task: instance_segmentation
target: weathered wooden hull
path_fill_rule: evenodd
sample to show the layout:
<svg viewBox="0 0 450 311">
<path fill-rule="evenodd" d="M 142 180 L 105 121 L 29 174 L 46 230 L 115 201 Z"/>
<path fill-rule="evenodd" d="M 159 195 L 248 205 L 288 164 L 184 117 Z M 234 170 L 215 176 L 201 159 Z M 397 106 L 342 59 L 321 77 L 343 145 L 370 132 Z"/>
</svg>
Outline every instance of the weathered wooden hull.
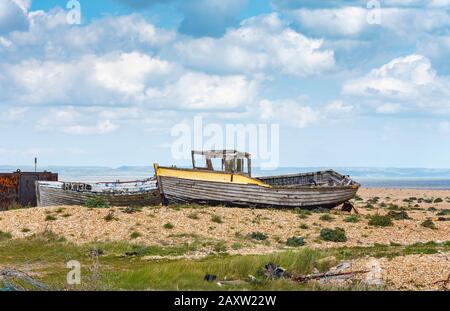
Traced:
<svg viewBox="0 0 450 311">
<path fill-rule="evenodd" d="M 79 191 L 66 188 L 64 183 L 60 182 L 55 183 L 43 182 L 36 182 L 36 189 L 38 201 L 38 206 L 74 205 L 84 205 L 89 198 L 102 198 L 111 206 L 144 206 L 157 205 L 161 203 L 161 198 L 154 180 L 150 185 L 146 183 L 148 181 L 135 181 L 137 182 L 119 183 L 115 182 L 109 183 L 104 183 L 90 184 L 78 183 L 81 185 L 93 185 L 92 190 L 88 191 L 85 186 L 79 187 L 84 189 Z M 145 184 L 145 187 L 138 185 Z M 120 184 L 120 188 L 116 186 Z"/>
<path fill-rule="evenodd" d="M 231 206 L 243 206 L 266 207 L 288 207 L 293 208 L 298 207 L 308 209 L 320 207 L 327 208 L 332 208 L 341 204 L 353 198 L 358 190 L 359 185 L 333 186 L 310 187 L 306 186 L 296 187 L 266 187 L 258 185 L 211 181 L 197 180 L 182 178 L 162 176 L 158 176 L 159 186 L 160 191 L 163 197 L 163 203 L 188 203 L 211 204 L 221 204 Z"/>
</svg>

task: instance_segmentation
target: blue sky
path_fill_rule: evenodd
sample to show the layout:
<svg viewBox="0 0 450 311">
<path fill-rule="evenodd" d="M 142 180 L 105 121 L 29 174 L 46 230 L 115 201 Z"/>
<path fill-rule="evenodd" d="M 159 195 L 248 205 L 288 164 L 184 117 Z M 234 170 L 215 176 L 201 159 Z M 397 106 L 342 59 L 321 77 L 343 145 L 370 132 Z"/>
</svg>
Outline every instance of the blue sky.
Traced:
<svg viewBox="0 0 450 311">
<path fill-rule="evenodd" d="M 195 116 L 202 116 L 204 124 L 280 124 L 280 166 L 360 166 L 449 168 L 450 162 L 450 0 L 383 0 L 378 11 L 366 8 L 369 1 L 259 0 L 152 0 L 105 0 L 93 1 L 81 0 L 81 25 L 67 24 L 67 0 L 32 1 L 28 0 L 0 0 L 0 165 L 30 164 L 37 155 L 42 165 L 149 165 L 156 161 L 167 164 L 184 162 L 173 158 L 171 149 L 174 139 L 170 132 L 177 123 L 191 125 Z M 368 16 L 381 17 L 377 22 L 368 22 Z"/>
</svg>

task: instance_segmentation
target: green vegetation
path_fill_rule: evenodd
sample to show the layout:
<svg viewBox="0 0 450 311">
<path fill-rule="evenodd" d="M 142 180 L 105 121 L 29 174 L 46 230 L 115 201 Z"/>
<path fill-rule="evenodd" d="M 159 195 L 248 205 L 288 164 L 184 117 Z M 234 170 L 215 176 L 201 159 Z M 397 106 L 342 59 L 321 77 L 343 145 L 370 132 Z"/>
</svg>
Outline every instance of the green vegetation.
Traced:
<svg viewBox="0 0 450 311">
<path fill-rule="evenodd" d="M 131 233 L 130 236 L 131 239 L 135 239 L 141 236 L 141 234 L 139 232 L 135 231 Z"/>
<path fill-rule="evenodd" d="M 214 251 L 218 253 L 225 253 L 227 252 L 227 248 L 225 242 L 221 241 L 217 243 L 214 247 Z"/>
<path fill-rule="evenodd" d="M 46 215 L 45 220 L 46 221 L 55 221 L 57 219 L 56 216 L 49 214 L 50 215 Z"/>
<path fill-rule="evenodd" d="M 109 211 L 107 215 L 105 217 L 104 215 L 104 220 L 108 222 L 114 220 L 116 220 L 115 216 L 114 211 Z"/>
<path fill-rule="evenodd" d="M 380 198 L 377 196 L 375 197 L 374 197 L 368 200 L 367 202 L 370 204 L 377 204 L 379 202 Z"/>
<path fill-rule="evenodd" d="M 411 198 L 404 199 L 403 202 L 405 202 L 411 204 L 418 200 L 416 197 L 409 197 Z"/>
<path fill-rule="evenodd" d="M 370 217 L 369 220 L 368 224 L 372 226 L 382 227 L 391 226 L 393 223 L 391 217 L 387 216 L 378 215 L 374 215 Z"/>
<path fill-rule="evenodd" d="M 198 213 L 196 212 L 192 213 L 191 213 L 187 215 L 188 218 L 196 220 L 200 219 Z"/>
<path fill-rule="evenodd" d="M 240 243 L 236 243 L 238 242 L 234 243 L 233 243 L 231 247 L 233 250 L 238 250 L 243 248 L 243 245 Z"/>
<path fill-rule="evenodd" d="M 309 229 L 309 226 L 307 224 L 301 223 L 303 224 L 300 224 L 299 228 L 302 229 Z"/>
<path fill-rule="evenodd" d="M 64 217 L 62 218 L 67 218 L 73 215 L 70 215 L 72 214 L 66 213 L 60 216 Z"/>
<path fill-rule="evenodd" d="M 335 218 L 333 217 L 329 214 L 323 214 L 319 219 L 323 221 L 327 221 L 330 222 L 334 220 Z"/>
<path fill-rule="evenodd" d="M 330 211 L 329 209 L 320 207 L 319 207 L 312 209 L 311 212 L 314 213 L 329 213 Z"/>
<path fill-rule="evenodd" d="M 9 252 L 0 252 L 0 266 L 29 266 L 38 280 L 57 290 L 67 289 L 66 278 L 68 270 L 64 264 L 70 260 L 77 260 L 81 263 L 83 282 L 80 286 L 75 286 L 70 289 L 87 290 L 205 290 L 327 290 L 337 288 L 315 283 L 299 284 L 286 279 L 270 281 L 258 276 L 258 272 L 270 261 L 283 267 L 293 274 L 309 274 L 316 268 L 323 273 L 338 261 L 372 257 L 378 258 L 383 257 L 391 258 L 411 254 L 430 254 L 450 251 L 450 242 L 440 243 L 431 242 L 408 245 L 383 245 L 379 244 L 369 247 L 340 247 L 324 249 L 311 249 L 307 247 L 264 255 L 239 255 L 233 256 L 220 253 L 211 255 L 199 260 L 184 259 L 170 260 L 135 260 L 147 256 L 179 256 L 195 251 L 204 244 L 200 241 L 169 246 L 147 246 L 124 242 L 92 243 L 78 246 L 49 231 L 26 238 L 0 240 L 0 249 L 7 249 Z M 241 280 L 241 283 L 219 287 L 215 282 L 204 282 L 203 278 L 206 272 L 215 275 L 220 279 Z M 97 267 L 93 264 L 92 255 L 94 249 L 98 260 Z M 247 275 L 255 275 L 258 281 L 251 281 Z M 234 243 L 232 249 L 243 247 L 238 243 Z M 371 289 L 351 286 L 347 289 Z M 334 256 L 335 260 L 328 260 Z M 92 277 L 96 273 L 97 277 Z"/>
<path fill-rule="evenodd" d="M 107 208 L 109 207 L 107 201 L 104 199 L 100 197 L 96 197 L 92 198 L 88 198 L 85 203 L 85 206 L 89 208 Z"/>
<path fill-rule="evenodd" d="M 164 223 L 163 228 L 168 229 L 169 229 L 169 230 L 174 228 L 174 225 L 171 223 L 169 222 L 165 224 Z"/>
<path fill-rule="evenodd" d="M 404 248 L 403 253 L 404 255 L 421 254 L 434 254 L 439 252 L 440 244 L 437 243 L 433 241 L 429 242 L 423 243 L 420 242 L 409 245 L 408 245 Z M 450 246 L 447 241 L 446 246 L 446 247 Z"/>
<path fill-rule="evenodd" d="M 223 222 L 222 218 L 218 215 L 212 215 L 211 217 L 211 221 L 219 224 L 222 224 Z"/>
<path fill-rule="evenodd" d="M 436 225 L 435 224 L 431 219 L 429 219 L 425 220 L 425 221 L 421 223 L 421 226 L 431 229 L 437 229 Z"/>
<path fill-rule="evenodd" d="M 436 198 L 433 203 L 442 203 L 443 201 L 443 199 L 441 198 Z"/>
<path fill-rule="evenodd" d="M 443 209 L 436 214 L 436 215 L 441 216 L 445 216 L 450 215 L 450 209 Z"/>
<path fill-rule="evenodd" d="M 331 228 L 325 228 L 320 231 L 320 238 L 325 241 L 340 242 L 346 242 L 347 240 L 346 233 L 345 235 L 345 230 L 341 228 L 329 229 Z"/>
<path fill-rule="evenodd" d="M 389 203 L 386 208 L 391 211 L 403 211 L 407 209 L 405 207 L 401 207 L 396 204 L 390 203 Z"/>
<path fill-rule="evenodd" d="M 290 247 L 295 247 L 304 246 L 306 243 L 303 237 L 300 237 L 295 236 L 288 238 L 286 242 L 286 245 Z"/>
<path fill-rule="evenodd" d="M 302 219 L 307 219 L 312 213 L 310 211 L 301 209 L 300 208 L 296 208 L 295 211 L 295 213 L 297 213 L 299 218 Z"/>
<path fill-rule="evenodd" d="M 374 207 L 371 203 L 367 203 L 364 207 L 364 208 L 369 209 L 373 209 Z"/>
<path fill-rule="evenodd" d="M 253 233 L 249 234 L 249 238 L 260 241 L 263 241 L 268 239 L 268 236 L 265 234 L 261 232 L 251 232 Z"/>
<path fill-rule="evenodd" d="M 343 220 L 346 222 L 352 223 L 356 223 L 360 221 L 360 217 L 357 215 L 351 215 L 347 217 Z"/>
<path fill-rule="evenodd" d="M 121 209 L 122 212 L 128 214 L 133 214 L 137 212 L 142 212 L 142 207 L 130 206 L 127 207 L 123 209 Z"/>
<path fill-rule="evenodd" d="M 363 201 L 363 198 L 361 196 L 357 195 L 355 195 L 354 200 L 357 201 Z"/>
<path fill-rule="evenodd" d="M 11 239 L 12 237 L 12 235 L 10 233 L 6 232 L 0 231 L 0 241 L 7 240 L 7 239 Z"/>
<path fill-rule="evenodd" d="M 207 205 L 203 205 L 192 203 L 190 204 L 172 204 L 171 203 L 170 208 L 178 211 L 184 209 L 204 209 L 208 207 Z"/>
<path fill-rule="evenodd" d="M 400 220 L 411 219 L 408 215 L 407 212 L 403 211 L 395 212 L 397 211 L 389 211 L 387 215 L 389 217 L 392 219 L 396 220 Z"/>
</svg>

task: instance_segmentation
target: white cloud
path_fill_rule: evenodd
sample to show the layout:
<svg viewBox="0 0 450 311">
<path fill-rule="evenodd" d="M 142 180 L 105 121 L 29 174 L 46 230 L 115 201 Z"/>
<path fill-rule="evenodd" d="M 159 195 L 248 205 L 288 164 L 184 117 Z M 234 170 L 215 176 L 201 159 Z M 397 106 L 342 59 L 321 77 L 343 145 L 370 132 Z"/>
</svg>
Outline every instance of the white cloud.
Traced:
<svg viewBox="0 0 450 311">
<path fill-rule="evenodd" d="M 209 75 L 202 73 L 189 72 L 181 76 L 176 83 L 168 85 L 161 90 L 152 88 L 147 89 L 147 95 L 149 101 L 153 100 L 163 103 L 167 106 L 176 106 L 188 109 L 209 109 L 226 111 L 246 104 L 250 104 L 256 94 L 257 82 L 250 80 L 243 76 L 238 75 L 230 76 Z"/>
<path fill-rule="evenodd" d="M 337 9 L 317 9 L 313 10 L 309 9 L 301 9 L 290 12 L 290 15 L 302 26 L 309 30 L 320 31 L 324 31 L 329 34 L 349 36 L 358 35 L 368 27 L 367 18 L 367 10 L 361 7 L 345 7 Z"/>
<path fill-rule="evenodd" d="M 103 118 L 101 114 L 96 113 L 95 109 L 89 108 L 84 108 L 66 107 L 68 108 L 52 109 L 43 117 L 37 122 L 36 130 L 41 131 L 48 131 L 52 132 L 56 131 L 68 134 L 77 135 L 83 135 L 96 134 L 100 135 L 104 134 L 108 134 L 118 129 L 118 126 L 111 121 Z"/>
<path fill-rule="evenodd" d="M 135 107 L 131 107 L 123 108 L 119 107 L 119 108 L 108 109 L 104 109 L 104 108 L 99 110 L 99 116 L 101 119 L 116 120 L 131 120 L 140 119 L 143 115 L 144 111 L 142 109 Z"/>
<path fill-rule="evenodd" d="M 439 7 L 441 8 L 450 7 L 450 0 L 433 0 L 429 1 L 429 6 L 432 7 Z"/>
<path fill-rule="evenodd" d="M 437 75 L 431 64 L 430 60 L 422 55 L 413 54 L 403 57 L 399 57 L 380 67 L 372 70 L 369 74 L 361 78 L 347 81 L 343 84 L 343 94 L 363 98 L 369 101 L 382 103 L 377 108 L 377 112 L 384 113 L 391 113 L 398 112 L 402 108 L 417 109 L 421 109 L 431 113 L 446 113 L 450 112 L 450 79 Z M 395 102 L 386 103 L 386 100 Z"/>
<path fill-rule="evenodd" d="M 16 65 L 3 65 L 3 78 L 4 82 L 0 87 L 0 99 L 8 100 L 12 102 L 19 101 L 24 104 L 47 104 L 92 106 L 99 105 L 112 106 L 122 104 L 134 106 L 141 104 L 148 107 L 188 109 L 210 109 L 227 111 L 253 102 L 260 81 L 240 75 L 220 76 L 188 71 L 173 64 L 138 52 L 128 53 L 99 56 L 87 55 L 79 60 L 70 62 L 40 61 L 32 59 Z"/>
<path fill-rule="evenodd" d="M 290 100 L 279 101 L 261 100 L 259 106 L 260 116 L 262 120 L 280 123 L 284 125 L 288 125 L 297 128 L 303 128 L 314 124 L 318 122 L 320 118 L 320 113 L 308 106 L 302 105 L 294 101 Z"/>
<path fill-rule="evenodd" d="M 12 42 L 9 40 L 1 36 L 0 37 L 0 47 L 3 46 L 4 48 L 8 48 L 12 46 Z"/>
<path fill-rule="evenodd" d="M 145 89 L 146 85 L 149 81 L 157 81 L 174 72 L 174 65 L 166 61 L 156 59 L 144 54 L 135 52 L 131 53 L 125 53 L 111 59 L 97 59 L 94 66 L 94 75 L 96 79 L 107 88 L 115 90 L 128 95 L 134 95 L 138 93 L 142 93 Z"/>
<path fill-rule="evenodd" d="M 21 8 L 23 12 L 27 13 L 31 6 L 31 0 L 13 0 L 13 2 L 14 2 Z"/>
<path fill-rule="evenodd" d="M 107 105 L 112 105 L 130 100 L 137 100 L 144 95 L 144 91 L 149 85 L 160 86 L 168 79 L 172 79 L 170 75 L 173 67 L 170 63 L 139 53 L 123 53 L 118 55 L 117 54 L 100 56 L 87 55 L 77 60 L 65 62 L 59 61 L 41 61 L 34 59 L 25 60 L 18 64 L 0 64 L 0 80 L 4 81 L 0 86 L 0 99 L 13 102 L 19 101 L 24 104 L 94 105 L 98 104 Z"/>
<path fill-rule="evenodd" d="M 2 114 L 2 119 L 6 121 L 7 122 L 15 122 L 22 121 L 24 118 L 28 110 L 28 108 L 26 107 L 14 107 L 7 109 L 7 111 L 3 113 Z"/>
<path fill-rule="evenodd" d="M 102 120 L 104 121 L 99 121 L 96 125 L 92 126 L 75 125 L 69 126 L 63 128 L 63 132 L 70 134 L 88 135 L 91 134 L 107 134 L 112 132 L 116 130 L 118 127 L 109 120 Z"/>
<path fill-rule="evenodd" d="M 401 110 L 401 106 L 400 104 L 388 103 L 384 103 L 376 107 L 376 112 L 382 114 L 393 114 L 398 112 Z"/>
<path fill-rule="evenodd" d="M 316 74 L 334 68 L 334 54 L 332 50 L 324 49 L 322 40 L 308 38 L 303 35 L 284 25 L 282 21 L 275 12 L 269 15 L 253 17 L 243 21 L 239 27 L 229 29 L 222 38 L 215 39 L 211 38 L 189 39 L 180 42 L 175 45 L 178 57 L 187 65 L 222 72 L 239 72 L 256 73 L 271 70 L 297 76 L 304 76 Z"/>
<path fill-rule="evenodd" d="M 440 122 L 438 125 L 439 130 L 443 133 L 446 134 L 450 133 L 450 122 L 446 121 L 442 121 L 444 122 Z"/>
<path fill-rule="evenodd" d="M 450 16 L 446 11 L 439 8 L 417 8 L 383 7 L 379 10 L 381 19 L 380 24 L 371 24 L 367 22 L 367 16 L 370 11 L 362 7 L 354 7 L 348 6 L 346 7 L 323 9 L 302 9 L 290 11 L 289 15 L 300 28 L 304 29 L 314 34 L 322 36 L 326 35 L 339 36 L 358 36 L 371 31 L 389 31 L 385 35 L 393 35 L 402 36 L 403 40 L 407 38 L 415 40 L 420 33 L 444 30 L 450 26 Z"/>
<path fill-rule="evenodd" d="M 21 30 L 25 30 L 28 26 L 28 16 L 26 3 L 24 1 L 14 0 L 2 0 L 0 3 L 0 34 L 6 34 L 12 31 Z"/>
<path fill-rule="evenodd" d="M 426 87 L 432 84 L 436 77 L 436 72 L 432 69 L 431 62 L 427 58 L 421 55 L 409 55 L 409 56 L 397 58 L 379 68 L 372 70 L 366 77 L 346 82 L 343 87 L 344 94 L 361 95 L 378 95 L 396 98 L 412 98 L 416 97 L 420 87 Z"/>
<path fill-rule="evenodd" d="M 29 59 L 17 64 L 0 64 L 0 70 L 3 74 L 3 78 L 4 82 L 0 86 L 1 93 L 0 97 L 4 100 L 18 101 L 24 104 L 46 103 L 59 102 L 67 102 L 71 96 L 69 90 L 73 91 L 83 78 L 82 68 L 77 64 L 48 61 L 44 62 L 34 59 Z"/>
<path fill-rule="evenodd" d="M 403 9 L 391 8 L 389 9 L 382 9 L 381 14 L 381 27 L 386 28 L 401 35 L 410 36 L 416 36 L 421 32 L 430 32 L 446 28 L 450 26 L 450 15 L 445 10 L 439 9 L 424 9 L 420 8 L 416 9 Z"/>
<path fill-rule="evenodd" d="M 35 58 L 43 58 L 57 60 L 70 60 L 78 58 L 84 54 L 108 54 L 112 51 L 119 51 L 128 52 L 133 50 L 150 52 L 158 50 L 170 44 L 176 37 L 176 32 L 159 28 L 148 22 L 141 16 L 137 14 L 122 16 L 106 17 L 75 27 L 67 24 L 66 17 L 67 12 L 61 9 L 54 9 L 48 12 L 40 11 L 33 11 L 29 13 L 29 30 L 10 33 L 7 38 L 15 48 L 15 54 L 29 57 L 31 53 Z"/>
<path fill-rule="evenodd" d="M 324 111 L 327 113 L 338 113 L 336 114 L 343 113 L 348 113 L 353 111 L 355 107 L 352 105 L 347 104 L 345 103 L 341 100 L 336 100 L 329 103 L 324 107 Z"/>
</svg>

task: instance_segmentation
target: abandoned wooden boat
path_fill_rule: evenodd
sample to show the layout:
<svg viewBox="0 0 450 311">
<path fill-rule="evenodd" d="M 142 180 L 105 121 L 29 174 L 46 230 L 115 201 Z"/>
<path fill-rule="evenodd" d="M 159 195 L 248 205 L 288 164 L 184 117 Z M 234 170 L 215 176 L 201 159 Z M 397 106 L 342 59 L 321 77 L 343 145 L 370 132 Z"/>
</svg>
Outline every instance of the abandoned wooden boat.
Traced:
<svg viewBox="0 0 450 311">
<path fill-rule="evenodd" d="M 91 183 L 69 182 L 52 182 L 40 181 L 36 182 L 36 190 L 38 206 L 71 205 L 84 205 L 89 198 L 101 198 L 111 206 L 139 206 L 156 205 L 161 202 L 155 178 L 150 178 L 145 180 L 122 182 L 107 182 Z"/>
<path fill-rule="evenodd" d="M 252 178 L 251 173 L 251 161 L 250 154 L 231 150 L 214 150 L 210 151 L 192 151 L 192 169 L 188 169 L 172 167 L 164 167 L 154 164 L 155 174 L 158 181 L 158 186 L 163 204 L 178 203 L 194 203 L 215 205 L 220 204 L 230 206 L 270 207 L 297 207 L 306 209 L 319 208 L 332 208 L 347 202 L 355 196 L 360 184 L 351 179 L 332 170 L 298 174 Z M 201 168 L 196 165 L 196 156 L 203 156 L 207 164 Z M 222 168 L 218 171 L 214 170 L 213 163 L 219 160 Z"/>
</svg>

